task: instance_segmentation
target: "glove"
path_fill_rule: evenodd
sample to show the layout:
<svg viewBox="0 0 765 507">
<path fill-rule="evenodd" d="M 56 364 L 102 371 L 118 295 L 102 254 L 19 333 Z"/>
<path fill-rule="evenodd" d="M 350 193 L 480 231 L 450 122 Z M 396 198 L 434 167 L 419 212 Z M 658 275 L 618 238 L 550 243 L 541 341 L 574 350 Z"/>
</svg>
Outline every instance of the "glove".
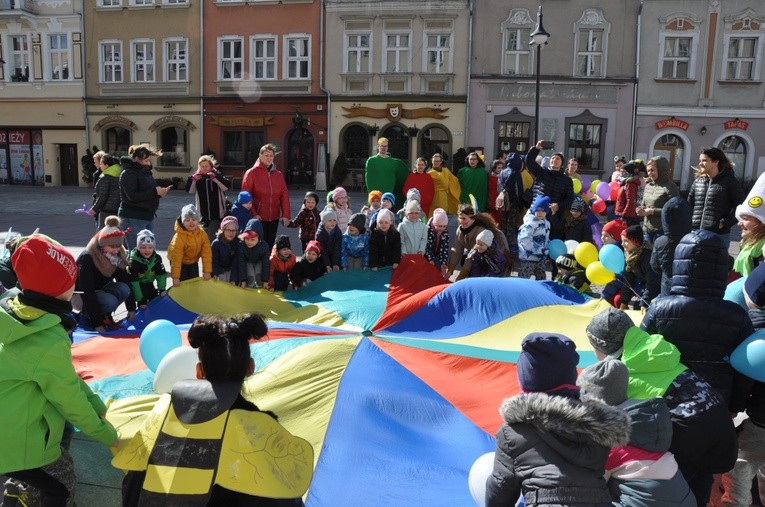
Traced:
<svg viewBox="0 0 765 507">
<path fill-rule="evenodd" d="M 197 181 L 202 178 L 202 175 L 198 173 L 196 173 L 192 176 L 192 180 L 196 182 Z"/>
</svg>

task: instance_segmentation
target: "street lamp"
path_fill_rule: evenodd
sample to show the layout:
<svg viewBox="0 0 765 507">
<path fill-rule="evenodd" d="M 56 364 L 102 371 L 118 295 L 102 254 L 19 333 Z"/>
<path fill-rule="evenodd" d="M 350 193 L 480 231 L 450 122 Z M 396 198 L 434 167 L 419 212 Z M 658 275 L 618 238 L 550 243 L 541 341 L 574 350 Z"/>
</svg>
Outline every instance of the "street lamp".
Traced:
<svg viewBox="0 0 765 507">
<path fill-rule="evenodd" d="M 547 44 L 550 34 L 544 30 L 542 18 L 543 18 L 541 3 L 538 8 L 537 20 L 537 24 L 534 30 L 530 35 L 530 40 L 529 45 L 536 48 L 535 94 L 535 118 L 534 135 L 531 142 L 533 146 L 539 139 L 538 135 L 539 131 L 539 107 L 540 85 L 540 76 L 541 50 L 542 46 Z"/>
</svg>

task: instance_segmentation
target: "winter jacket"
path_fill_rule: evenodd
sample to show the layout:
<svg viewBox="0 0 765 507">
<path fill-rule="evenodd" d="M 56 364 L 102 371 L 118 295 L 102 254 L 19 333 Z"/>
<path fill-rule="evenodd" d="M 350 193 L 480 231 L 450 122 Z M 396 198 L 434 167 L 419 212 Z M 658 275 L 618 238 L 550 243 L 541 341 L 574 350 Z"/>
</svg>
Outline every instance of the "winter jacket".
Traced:
<svg viewBox="0 0 765 507">
<path fill-rule="evenodd" d="M 118 217 L 131 218 L 139 220 L 152 221 L 159 206 L 160 198 L 156 191 L 157 185 L 152 175 L 151 168 L 140 165 L 129 156 L 122 156 L 120 162 L 123 169 L 119 179 L 120 195 L 120 205 L 118 209 Z"/>
<path fill-rule="evenodd" d="M 238 261 L 236 257 L 240 241 L 237 236 L 231 242 L 226 242 L 220 234 L 211 244 L 212 258 L 212 276 L 218 276 L 230 270 L 230 282 L 239 283 Z"/>
<path fill-rule="evenodd" d="M 636 327 L 632 327 L 626 332 L 621 359 L 629 369 L 628 397 L 635 399 L 664 398 L 668 405 L 673 425 L 671 451 L 685 477 L 693 477 L 699 473 L 709 474 L 726 472 L 732 468 L 737 458 L 737 446 L 735 430 L 726 404 L 708 383 L 680 362 L 681 356 L 679 349 L 657 334 L 651 335 Z"/>
<path fill-rule="evenodd" d="M 303 256 L 296 263 L 289 275 L 290 280 L 295 288 L 298 289 L 302 287 L 308 281 L 314 281 L 327 272 L 320 258 L 312 263 L 308 262 Z"/>
<path fill-rule="evenodd" d="M 582 267 L 577 264 L 577 267 L 561 277 L 559 281 L 564 284 L 574 288 L 581 292 L 589 292 L 590 284 L 585 271 Z"/>
<path fill-rule="evenodd" d="M 202 272 L 212 274 L 212 253 L 210 241 L 206 233 L 202 228 L 198 227 L 192 231 L 187 230 L 183 225 L 181 218 L 177 217 L 174 225 L 175 233 L 167 249 L 167 255 L 171 268 L 171 278 L 180 278 L 182 265 L 196 264 L 201 258 L 202 262 Z"/>
<path fill-rule="evenodd" d="M 270 168 L 266 168 L 258 159 L 252 168 L 245 173 L 242 184 L 242 190 L 247 191 L 253 196 L 252 216 L 259 215 L 262 221 L 276 221 L 283 217 L 289 218 L 291 216 L 288 190 L 282 173 L 272 164 Z"/>
<path fill-rule="evenodd" d="M 533 213 L 527 213 L 524 217 L 524 223 L 519 229 L 518 238 L 519 260 L 524 261 L 537 262 L 545 259 L 548 254 L 548 246 L 550 238 L 550 222 L 546 219 L 539 220 Z"/>
<path fill-rule="evenodd" d="M 235 203 L 233 203 L 231 211 L 231 215 L 237 218 L 239 233 L 243 233 L 248 222 L 252 217 L 251 211 Z"/>
<path fill-rule="evenodd" d="M 582 214 L 577 220 L 572 217 L 567 218 L 566 221 L 564 236 L 566 240 L 574 240 L 580 243 L 583 242 L 593 242 L 593 233 L 586 214 Z"/>
<path fill-rule="evenodd" d="M 348 268 L 348 257 L 363 259 L 363 265 L 365 268 L 369 266 L 369 235 L 363 234 L 351 235 L 349 231 L 346 231 L 342 236 L 341 268 L 346 269 Z"/>
<path fill-rule="evenodd" d="M 719 236 L 708 231 L 695 231 L 684 236 L 676 248 L 670 296 L 657 299 L 648 309 L 641 326 L 647 332 L 663 335 L 666 340 L 677 346 L 682 355 L 683 363 L 712 385 L 729 404 L 737 382 L 743 382 L 743 376 L 733 370 L 729 362 L 730 353 L 755 330 L 746 311 L 736 303 L 723 299 L 728 272 L 728 252 Z"/>
<path fill-rule="evenodd" d="M 563 169 L 556 171 L 542 167 L 535 161 L 539 151 L 536 147 L 532 147 L 528 152 L 525 160 L 527 169 L 535 178 L 533 189 L 535 199 L 540 194 L 550 197 L 550 202 L 559 204 L 559 209 L 557 213 L 547 216 L 550 221 L 551 233 L 550 237 L 554 239 L 563 239 L 566 213 L 569 211 L 575 195 L 573 191 L 573 181 L 564 173 Z"/>
<path fill-rule="evenodd" d="M 269 265 L 269 277 L 268 279 L 269 287 L 274 288 L 276 284 L 275 273 L 280 273 L 284 274 L 285 285 L 290 272 L 294 267 L 297 261 L 297 258 L 292 252 L 286 260 L 280 258 L 274 248 L 271 253 Z M 283 289 L 278 288 L 277 290 L 287 290 L 286 287 Z"/>
<path fill-rule="evenodd" d="M 425 251 L 427 243 L 427 236 L 428 226 L 420 220 L 413 222 L 406 218 L 398 227 L 398 231 L 401 237 L 402 254 L 416 254 Z"/>
<path fill-rule="evenodd" d="M 638 190 L 640 183 L 638 176 L 631 176 L 626 178 L 622 178 L 615 203 L 614 213 L 621 218 L 631 218 L 636 216 L 637 198 Z"/>
<path fill-rule="evenodd" d="M 337 226 L 342 234 L 346 231 L 352 215 L 353 215 L 353 211 L 349 205 L 342 207 L 333 202 L 328 204 L 327 208 L 334 210 L 336 214 L 337 218 Z"/>
<path fill-rule="evenodd" d="M 247 265 L 250 264 L 254 265 L 256 270 L 258 265 L 260 265 L 261 271 L 261 279 L 264 283 L 269 279 L 270 263 L 270 252 L 267 244 L 260 239 L 257 244 L 251 248 L 246 245 L 245 241 L 240 241 L 237 248 L 238 276 L 240 283 L 247 281 Z"/>
<path fill-rule="evenodd" d="M 672 425 L 669 409 L 664 399 L 657 397 L 642 401 L 628 400 L 619 407 L 625 410 L 630 417 L 630 432 L 629 445 L 612 449 L 606 465 L 609 489 L 616 505 L 624 507 L 696 507 L 696 500 L 687 483 L 679 471 L 675 458 L 668 450 L 671 444 L 672 434 Z"/>
<path fill-rule="evenodd" d="M 379 229 L 372 231 L 370 237 L 370 251 L 369 264 L 371 268 L 385 267 L 400 263 L 402 255 L 401 250 L 401 236 L 398 231 L 392 227 L 385 233 Z"/>
<path fill-rule="evenodd" d="M 500 277 L 503 273 L 505 262 L 504 254 L 496 241 L 494 241 L 491 246 L 485 252 L 481 253 L 476 250 L 472 250 L 468 256 L 471 262 L 470 267 L 470 277 Z"/>
<path fill-rule="evenodd" d="M 120 204 L 120 179 L 121 167 L 118 163 L 109 167 L 102 172 L 97 181 L 95 187 L 94 201 L 91 207 L 92 211 L 97 215 L 100 213 L 116 214 Z"/>
<path fill-rule="evenodd" d="M 336 225 L 331 231 L 327 231 L 326 227 L 320 226 L 316 234 L 316 240 L 320 242 L 322 246 L 322 251 L 321 260 L 325 268 L 337 266 L 341 267 L 342 249 L 342 234 Z"/>
<path fill-rule="evenodd" d="M 578 399 L 541 393 L 524 393 L 504 400 L 500 409 L 504 421 L 496 435 L 496 449 L 493 474 L 486 481 L 486 507 L 504 507 L 514 505 L 520 495 L 524 494 L 526 506 L 548 505 L 567 506 L 585 504 L 589 506 L 611 506 L 611 498 L 603 476 L 605 463 L 611 447 L 626 444 L 629 434 L 629 419 L 623 411 L 594 399 Z"/>
<path fill-rule="evenodd" d="M 762 251 L 765 246 L 765 238 L 754 242 L 755 243 L 749 242 L 745 243 L 742 241 L 739 253 L 734 262 L 733 271 L 743 276 L 748 276 L 763 260 L 763 256 Z"/>
<path fill-rule="evenodd" d="M 303 206 L 295 218 L 295 219 L 288 223 L 287 227 L 292 228 L 299 227 L 299 233 L 301 241 L 307 242 L 311 240 L 315 239 L 317 227 L 319 227 L 321 222 L 319 213 L 317 209 L 309 209 Z"/>
<path fill-rule="evenodd" d="M 450 250 L 448 264 L 451 271 L 459 263 L 463 255 L 470 251 L 475 244 L 477 236 L 486 228 L 478 223 L 474 223 L 466 228 L 459 226 L 456 228 L 455 241 Z"/>
<path fill-rule="evenodd" d="M 639 301 L 640 308 L 647 308 L 652 300 L 652 295 L 658 294 L 660 286 L 660 279 L 658 274 L 651 268 L 650 263 L 652 252 L 648 244 L 644 244 L 637 260 L 631 265 L 628 264 L 623 273 L 622 286 L 620 292 L 621 298 L 621 302 L 625 303 L 630 300 L 634 293 L 638 293 Z"/>
<path fill-rule="evenodd" d="M 3 436 L 0 440 L 0 473 L 39 468 L 54 462 L 61 456 L 60 446 L 65 422 L 69 421 L 86 434 L 108 447 L 117 441 L 117 432 L 110 424 L 99 416 L 106 413 L 106 406 L 79 377 L 72 364 L 71 341 L 58 316 L 24 304 L 16 299 L 5 299 L 0 304 L 0 374 L 0 390 L 3 394 L 0 414 Z"/>
<path fill-rule="evenodd" d="M 693 230 L 703 229 L 719 234 L 725 234 L 729 232 L 731 227 L 737 223 L 735 216 L 735 208 L 742 203 L 746 195 L 741 184 L 735 176 L 732 168 L 726 168 L 712 179 L 705 177 L 695 178 L 687 198 L 692 209 L 692 224 Z"/>
<path fill-rule="evenodd" d="M 657 179 L 654 181 L 649 181 L 644 188 L 641 206 L 649 210 L 656 210 L 645 216 L 643 222 L 643 230 L 649 232 L 657 232 L 663 230 L 662 215 L 661 211 L 666 203 L 671 199 L 679 195 L 679 190 L 677 186 L 671 179 L 671 170 L 667 161 L 663 158 L 655 159 L 655 164 L 657 171 Z"/>
<path fill-rule="evenodd" d="M 95 239 L 91 239 L 86 249 L 81 252 L 76 261 L 79 269 L 79 274 L 75 286 L 75 290 L 80 292 L 83 305 L 82 312 L 86 313 L 94 327 L 100 325 L 106 316 L 102 313 L 101 306 L 96 295 L 96 291 L 100 290 L 106 285 L 116 281 L 130 284 L 130 276 L 126 270 L 127 265 L 115 268 L 112 276 L 105 276 L 97 267 L 92 256 L 103 254 L 96 252 Z M 136 309 L 136 303 L 132 293 L 125 302 L 127 310 L 131 311 Z"/>
<path fill-rule="evenodd" d="M 670 198 L 662 209 L 661 216 L 662 226 L 664 234 L 654 242 L 651 258 L 651 269 L 660 276 L 660 294 L 667 297 L 670 293 L 672 278 L 672 266 L 675 255 L 675 249 L 683 237 L 691 231 L 691 209 L 687 201 L 679 197 Z M 658 295 L 650 293 L 650 301 Z"/>
<path fill-rule="evenodd" d="M 524 193 L 522 175 L 522 170 L 517 170 L 509 165 L 507 165 L 499 174 L 497 183 L 499 192 L 504 192 L 505 205 L 505 209 L 520 209 L 524 206 L 522 198 Z"/>
<path fill-rule="evenodd" d="M 427 221 L 427 239 L 425 253 L 425 259 L 433 263 L 439 270 L 442 265 L 448 265 L 449 251 L 449 233 L 447 229 L 440 233 L 432 226 L 432 218 Z"/>
<path fill-rule="evenodd" d="M 225 193 L 231 186 L 231 180 L 217 170 L 213 170 L 204 174 L 199 173 L 199 177 L 195 182 L 193 174 L 187 179 L 186 186 L 188 193 L 195 195 L 196 203 L 197 208 L 202 217 L 201 222 L 205 227 L 213 220 L 219 220 L 225 216 L 226 208 L 226 200 Z"/>
<path fill-rule="evenodd" d="M 153 284 L 156 280 L 156 286 L 159 293 L 166 289 L 167 273 L 162 258 L 155 250 L 148 259 L 142 256 L 136 247 L 130 252 L 128 270 L 132 292 L 135 299 L 138 304 L 146 303 L 142 288 L 142 284 Z"/>
</svg>

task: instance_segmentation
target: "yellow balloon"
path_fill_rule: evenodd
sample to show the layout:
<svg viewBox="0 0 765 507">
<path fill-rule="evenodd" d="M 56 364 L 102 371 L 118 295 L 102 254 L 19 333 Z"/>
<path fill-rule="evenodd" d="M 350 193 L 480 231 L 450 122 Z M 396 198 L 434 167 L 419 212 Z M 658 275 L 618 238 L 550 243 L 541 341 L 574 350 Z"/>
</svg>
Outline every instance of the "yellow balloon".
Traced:
<svg viewBox="0 0 765 507">
<path fill-rule="evenodd" d="M 601 285 L 605 285 L 615 279 L 615 274 L 604 266 L 598 260 L 588 265 L 586 269 L 586 275 L 588 279 L 592 284 Z"/>
<path fill-rule="evenodd" d="M 574 194 L 578 194 L 580 193 L 582 189 L 582 185 L 581 180 L 574 178 L 573 181 L 573 188 Z"/>
<path fill-rule="evenodd" d="M 593 181 L 592 182 L 589 190 L 594 193 L 595 193 L 597 187 L 600 182 L 601 184 L 601 180 L 597 180 L 597 179 Z"/>
<path fill-rule="evenodd" d="M 530 189 L 533 185 L 534 181 L 534 178 L 532 174 L 527 170 L 523 170 L 521 174 L 522 177 L 523 189 L 526 190 Z"/>
<path fill-rule="evenodd" d="M 588 266 L 592 263 L 598 261 L 598 251 L 594 244 L 589 242 L 582 242 L 576 247 L 574 254 L 577 262 L 582 266 L 586 268 Z"/>
</svg>

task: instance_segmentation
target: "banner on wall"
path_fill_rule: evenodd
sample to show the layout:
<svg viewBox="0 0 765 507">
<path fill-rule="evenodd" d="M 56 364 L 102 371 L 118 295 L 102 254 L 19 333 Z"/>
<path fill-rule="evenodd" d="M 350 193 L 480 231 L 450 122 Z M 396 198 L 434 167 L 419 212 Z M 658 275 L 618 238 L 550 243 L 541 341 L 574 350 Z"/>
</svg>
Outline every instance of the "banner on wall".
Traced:
<svg viewBox="0 0 765 507">
<path fill-rule="evenodd" d="M 12 183 L 17 184 L 44 185 L 44 176 L 42 138 L 42 131 L 16 130 L 0 130 L 0 183 Z"/>
</svg>

